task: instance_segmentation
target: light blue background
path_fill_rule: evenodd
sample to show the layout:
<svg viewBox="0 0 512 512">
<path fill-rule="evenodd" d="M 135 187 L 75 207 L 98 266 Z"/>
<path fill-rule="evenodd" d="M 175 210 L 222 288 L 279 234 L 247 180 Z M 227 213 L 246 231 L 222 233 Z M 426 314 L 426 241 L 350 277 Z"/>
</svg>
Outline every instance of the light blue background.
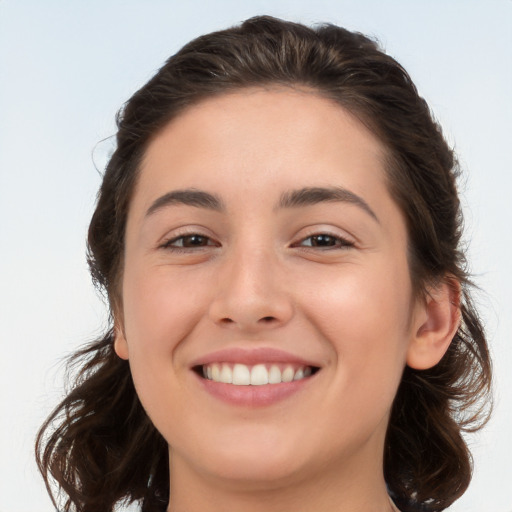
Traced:
<svg viewBox="0 0 512 512">
<path fill-rule="evenodd" d="M 265 13 L 307 23 L 331 21 L 378 37 L 385 48 L 406 67 L 457 149 L 468 176 L 462 184 L 472 267 L 477 283 L 486 291 L 478 296 L 490 336 L 496 371 L 496 412 L 486 431 L 470 439 L 475 458 L 475 478 L 465 496 L 449 510 L 453 512 L 512 512 L 512 322 L 510 305 L 512 236 L 512 176 L 512 0 L 387 0 L 201 1 L 41 0 L 2 0 L 0 4 L 0 338 L 0 512 L 50 512 L 52 508 L 33 461 L 33 440 L 38 426 L 61 396 L 63 375 L 59 360 L 82 343 L 93 338 L 105 320 L 104 308 L 90 284 L 85 259 L 85 235 L 100 179 L 94 165 L 101 169 L 112 146 L 109 140 L 96 144 L 114 133 L 114 114 L 121 104 L 156 71 L 166 58 L 194 36 L 228 26 L 254 15 Z"/>
</svg>

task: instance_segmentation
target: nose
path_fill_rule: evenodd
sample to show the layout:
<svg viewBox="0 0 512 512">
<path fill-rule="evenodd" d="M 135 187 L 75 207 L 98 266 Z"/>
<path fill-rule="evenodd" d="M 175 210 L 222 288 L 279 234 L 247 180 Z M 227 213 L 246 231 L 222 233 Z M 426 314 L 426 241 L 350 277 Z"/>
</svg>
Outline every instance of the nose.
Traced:
<svg viewBox="0 0 512 512">
<path fill-rule="evenodd" d="M 254 251 L 235 251 L 222 262 L 222 267 L 219 271 L 217 288 L 209 310 L 211 320 L 222 327 L 252 332 L 284 326 L 293 317 L 294 311 L 293 303 L 290 294 L 290 287 L 286 286 L 286 271 L 272 252 L 261 249 Z"/>
</svg>

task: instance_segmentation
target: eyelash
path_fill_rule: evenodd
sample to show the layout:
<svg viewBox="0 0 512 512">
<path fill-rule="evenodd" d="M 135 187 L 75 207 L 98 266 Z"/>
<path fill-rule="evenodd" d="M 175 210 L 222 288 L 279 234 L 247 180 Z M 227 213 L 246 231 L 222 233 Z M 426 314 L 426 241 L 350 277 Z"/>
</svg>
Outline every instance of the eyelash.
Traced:
<svg viewBox="0 0 512 512">
<path fill-rule="evenodd" d="M 315 233 L 303 238 L 297 243 L 293 244 L 292 247 L 299 247 L 305 250 L 334 250 L 339 249 L 344 250 L 354 247 L 355 243 L 341 236 L 332 234 L 327 232 L 318 232 L 320 233 Z M 302 245 L 306 240 L 310 240 L 317 239 L 317 242 L 322 237 L 329 239 L 335 243 L 331 245 L 314 245 L 311 243 L 308 245 Z"/>
<path fill-rule="evenodd" d="M 325 250 L 348 249 L 354 247 L 355 244 L 343 237 L 326 232 L 318 232 L 310 235 L 291 245 L 291 247 L 297 247 L 306 250 Z M 191 233 L 187 234 L 183 234 L 165 241 L 160 248 L 177 252 L 189 252 L 208 247 L 218 247 L 221 245 L 216 243 L 208 236 L 197 233 Z M 187 247 L 184 245 L 187 238 L 189 241 L 194 238 L 198 238 L 206 242 L 205 244 L 192 245 Z M 318 243 L 323 237 L 325 242 L 335 242 L 322 245 L 314 245 L 313 239 Z M 309 245 L 303 245 L 306 240 L 310 240 Z M 172 245 L 181 241 L 181 245 Z"/>
<path fill-rule="evenodd" d="M 187 233 L 174 237 L 163 242 L 160 246 L 160 248 L 173 251 L 174 252 L 187 252 L 194 251 L 198 249 L 202 249 L 206 247 L 217 247 L 220 245 L 216 243 L 209 243 L 213 242 L 211 238 L 205 235 L 198 233 Z M 194 245 L 187 247 L 184 244 L 186 239 L 192 239 L 196 237 L 205 240 L 207 244 L 201 245 Z M 172 245 L 180 241 L 181 241 L 182 245 Z"/>
</svg>

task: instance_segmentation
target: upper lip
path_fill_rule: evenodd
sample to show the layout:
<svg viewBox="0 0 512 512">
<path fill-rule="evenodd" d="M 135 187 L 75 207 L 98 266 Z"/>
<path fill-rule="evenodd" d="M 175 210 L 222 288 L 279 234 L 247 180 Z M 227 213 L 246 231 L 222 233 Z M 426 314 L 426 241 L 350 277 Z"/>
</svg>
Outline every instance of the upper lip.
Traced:
<svg viewBox="0 0 512 512">
<path fill-rule="evenodd" d="M 239 363 L 247 365 L 254 365 L 264 363 L 285 363 L 303 366 L 320 367 L 318 363 L 290 353 L 282 350 L 269 347 L 247 348 L 242 348 L 236 347 L 234 348 L 228 348 L 212 352 L 198 358 L 192 362 L 192 367 L 222 362 L 231 363 Z"/>
</svg>

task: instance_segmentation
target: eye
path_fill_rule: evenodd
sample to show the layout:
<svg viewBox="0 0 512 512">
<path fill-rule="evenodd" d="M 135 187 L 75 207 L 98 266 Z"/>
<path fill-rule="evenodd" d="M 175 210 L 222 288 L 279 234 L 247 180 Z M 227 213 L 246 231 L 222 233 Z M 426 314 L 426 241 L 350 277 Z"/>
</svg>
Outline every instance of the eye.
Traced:
<svg viewBox="0 0 512 512">
<path fill-rule="evenodd" d="M 164 242 L 161 246 L 163 248 L 173 250 L 177 250 L 201 248 L 209 246 L 217 247 L 219 245 L 210 238 L 200 234 L 194 233 L 192 234 L 182 235 L 171 239 Z"/>
<path fill-rule="evenodd" d="M 354 243 L 344 238 L 326 233 L 321 233 L 313 235 L 306 237 L 296 244 L 294 244 L 295 246 L 316 248 L 335 249 L 349 248 L 354 246 Z"/>
</svg>

